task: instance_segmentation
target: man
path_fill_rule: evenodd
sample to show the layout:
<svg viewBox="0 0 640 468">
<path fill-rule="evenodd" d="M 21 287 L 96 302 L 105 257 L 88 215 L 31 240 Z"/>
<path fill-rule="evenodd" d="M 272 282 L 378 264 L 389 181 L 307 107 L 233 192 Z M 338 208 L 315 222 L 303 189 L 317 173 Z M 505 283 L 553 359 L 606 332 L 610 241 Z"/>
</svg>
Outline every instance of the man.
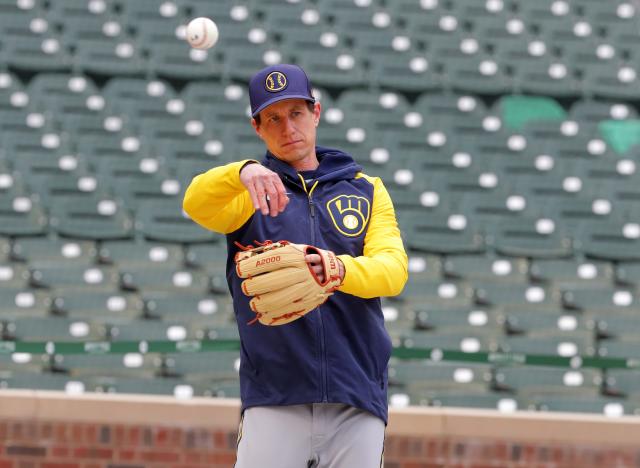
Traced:
<svg viewBox="0 0 640 468">
<path fill-rule="evenodd" d="M 312 97 L 311 84 L 302 68 L 285 64 L 264 68 L 251 79 L 249 86 L 253 127 L 268 149 L 262 161 L 245 160 L 217 167 L 195 177 L 185 194 L 184 208 L 194 221 L 211 230 L 226 234 L 228 245 L 227 277 L 233 300 L 241 341 L 240 383 L 243 415 L 240 427 L 236 468 L 290 468 L 317 467 L 372 468 L 381 466 L 385 425 L 387 421 L 387 366 L 392 346 L 385 328 L 379 297 L 397 295 L 407 281 L 407 261 L 391 200 L 380 179 L 366 176 L 350 156 L 338 150 L 316 146 L 316 128 L 320 119 L 321 105 Z M 285 240 L 333 251 L 339 260 L 341 285 L 326 303 L 299 319 L 281 326 L 248 325 L 254 317 L 232 261 L 240 247 L 268 240 Z M 312 253 L 305 258 L 318 275 L 323 273 L 319 256 Z"/>
</svg>

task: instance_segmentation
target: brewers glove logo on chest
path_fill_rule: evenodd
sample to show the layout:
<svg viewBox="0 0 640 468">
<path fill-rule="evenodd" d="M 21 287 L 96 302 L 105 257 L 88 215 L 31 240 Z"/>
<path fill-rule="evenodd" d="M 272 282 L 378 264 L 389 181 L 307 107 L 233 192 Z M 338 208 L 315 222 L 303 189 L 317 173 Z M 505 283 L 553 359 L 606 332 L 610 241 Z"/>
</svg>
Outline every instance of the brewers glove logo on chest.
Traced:
<svg viewBox="0 0 640 468">
<path fill-rule="evenodd" d="M 265 80 L 265 87 L 267 91 L 273 92 L 277 92 L 281 91 L 286 88 L 287 84 L 286 76 L 282 72 L 274 71 L 267 76 Z"/>
<path fill-rule="evenodd" d="M 337 230 L 345 236 L 356 237 L 362 233 L 369 219 L 370 213 L 370 203 L 368 199 L 362 196 L 350 195 L 340 195 L 327 202 L 326 207 Z"/>
</svg>

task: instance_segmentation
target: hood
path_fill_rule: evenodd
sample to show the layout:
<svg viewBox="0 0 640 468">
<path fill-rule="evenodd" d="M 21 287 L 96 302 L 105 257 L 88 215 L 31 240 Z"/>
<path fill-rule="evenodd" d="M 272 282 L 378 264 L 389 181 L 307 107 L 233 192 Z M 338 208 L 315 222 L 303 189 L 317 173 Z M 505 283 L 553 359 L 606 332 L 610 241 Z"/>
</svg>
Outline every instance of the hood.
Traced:
<svg viewBox="0 0 640 468">
<path fill-rule="evenodd" d="M 353 179 L 357 173 L 362 171 L 362 167 L 354 161 L 352 156 L 340 150 L 316 146 L 316 154 L 319 161 L 319 166 L 316 170 L 316 175 L 315 179 L 321 182 Z M 297 171 L 288 164 L 278 159 L 271 153 L 267 151 L 262 164 L 282 176 L 288 176 L 291 180 L 298 181 Z"/>
</svg>

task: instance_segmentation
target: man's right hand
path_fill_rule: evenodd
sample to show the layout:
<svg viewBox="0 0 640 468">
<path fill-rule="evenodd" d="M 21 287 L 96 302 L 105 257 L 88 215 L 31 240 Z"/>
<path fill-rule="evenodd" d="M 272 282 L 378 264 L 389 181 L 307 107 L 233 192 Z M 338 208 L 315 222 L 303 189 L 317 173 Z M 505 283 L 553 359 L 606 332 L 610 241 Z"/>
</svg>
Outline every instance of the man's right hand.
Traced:
<svg viewBox="0 0 640 468">
<path fill-rule="evenodd" d="M 289 201 L 285 188 L 280 178 L 277 174 L 258 163 L 249 163 L 242 168 L 240 172 L 240 180 L 249 192 L 256 211 L 260 210 L 263 215 L 270 215 L 274 217 L 283 212 Z"/>
</svg>

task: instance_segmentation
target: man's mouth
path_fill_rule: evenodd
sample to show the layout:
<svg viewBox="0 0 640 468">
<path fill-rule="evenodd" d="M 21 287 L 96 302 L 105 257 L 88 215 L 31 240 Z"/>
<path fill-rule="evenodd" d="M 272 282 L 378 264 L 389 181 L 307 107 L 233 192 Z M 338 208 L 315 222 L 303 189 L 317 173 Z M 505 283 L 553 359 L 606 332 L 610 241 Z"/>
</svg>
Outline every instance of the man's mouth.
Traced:
<svg viewBox="0 0 640 468">
<path fill-rule="evenodd" d="M 295 141 L 291 141 L 284 144 L 281 146 L 286 147 L 300 142 L 303 140 L 293 140 Z"/>
</svg>

